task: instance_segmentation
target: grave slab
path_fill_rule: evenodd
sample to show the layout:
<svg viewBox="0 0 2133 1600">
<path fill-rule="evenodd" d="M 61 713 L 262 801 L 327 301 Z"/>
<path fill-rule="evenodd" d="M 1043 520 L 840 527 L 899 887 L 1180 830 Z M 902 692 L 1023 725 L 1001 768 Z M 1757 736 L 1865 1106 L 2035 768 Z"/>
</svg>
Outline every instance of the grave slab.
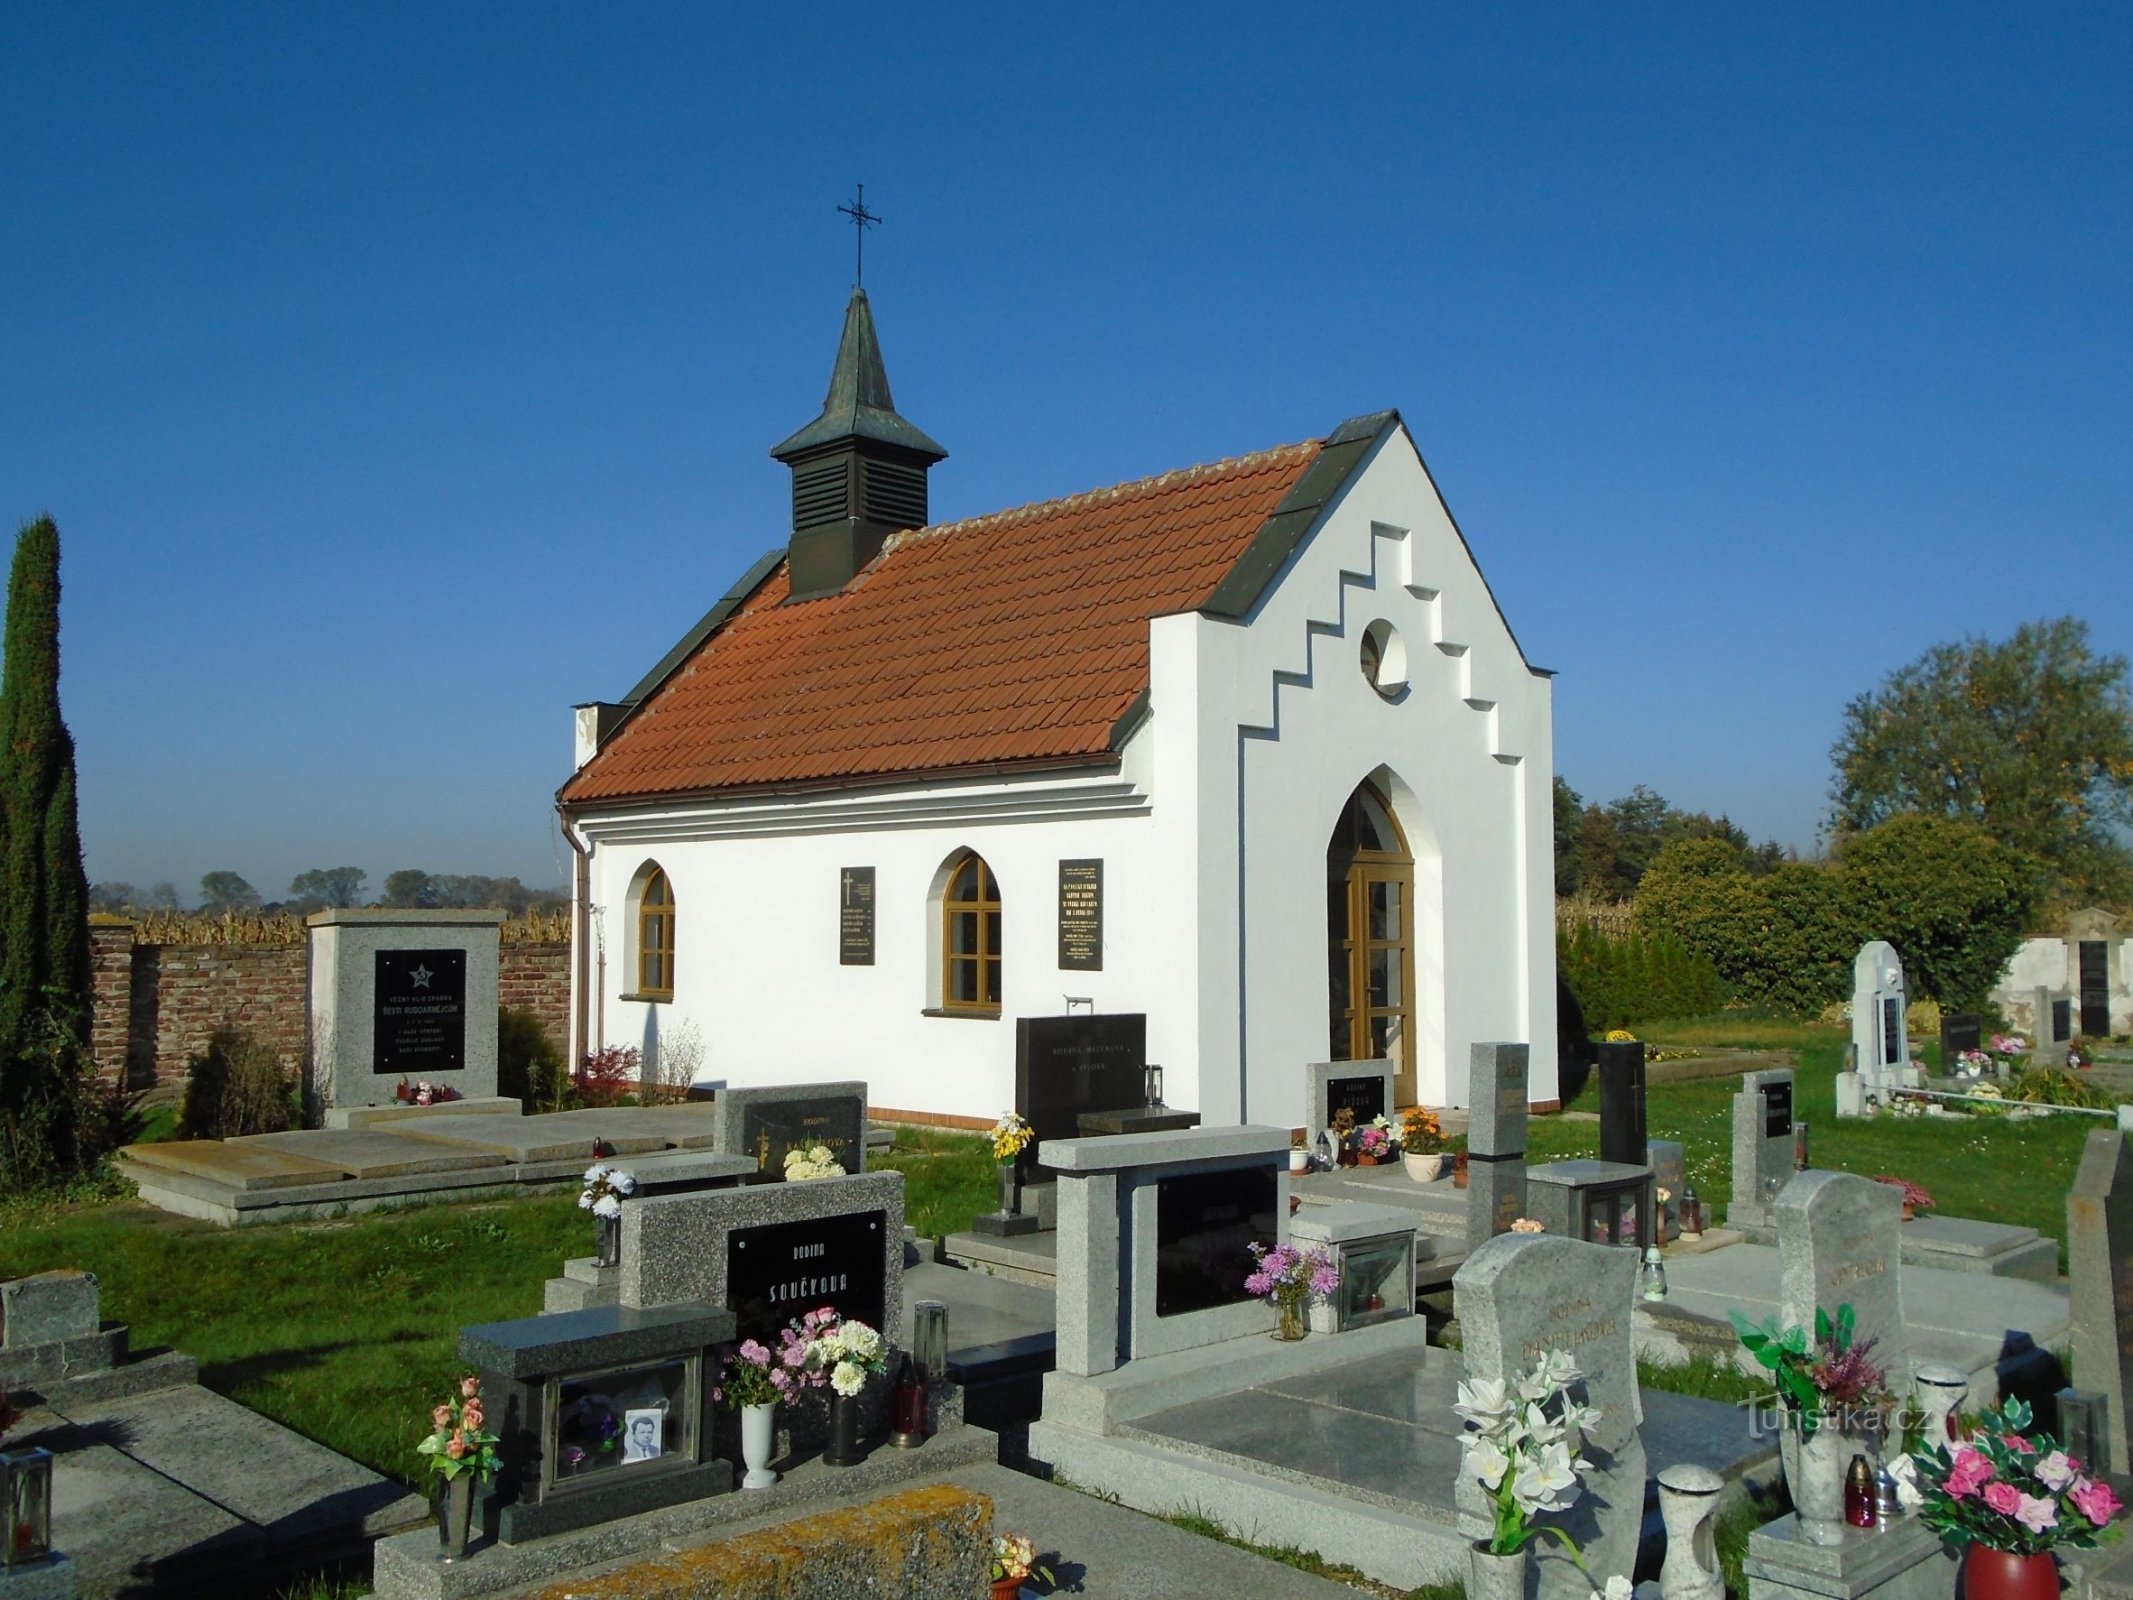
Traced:
<svg viewBox="0 0 2133 1600">
<path fill-rule="evenodd" d="M 2054 1240 L 2042 1238 L 2034 1228 L 1935 1215 L 1919 1217 L 1901 1224 L 1900 1236 L 1903 1264 L 1996 1276 L 2025 1278 L 2046 1283 L 2057 1281 L 2059 1248 Z"/>
<path fill-rule="evenodd" d="M 502 1166 L 505 1158 L 497 1154 L 412 1140 L 387 1131 L 316 1129 L 245 1136 L 225 1141 L 225 1145 L 274 1151 L 335 1168 L 348 1177 L 360 1179 L 389 1178 Z"/>
<path fill-rule="evenodd" d="M 438 1117 L 396 1128 L 393 1136 L 448 1145 L 500 1156 L 509 1163 L 532 1163 L 579 1160 L 590 1163 L 593 1133 L 588 1123 L 558 1121 L 574 1113 L 553 1113 L 515 1119 L 490 1116 Z M 666 1139 L 661 1134 L 628 1132 L 626 1126 L 619 1131 L 600 1133 L 619 1158 L 666 1148 Z"/>
<path fill-rule="evenodd" d="M 417 1120 L 439 1115 L 471 1115 L 478 1114 L 520 1116 L 523 1111 L 522 1102 L 516 1097 L 466 1097 L 429 1106 L 395 1103 L 387 1105 L 331 1107 L 324 1111 L 324 1126 L 331 1129 L 361 1130 L 408 1120 Z"/>
<path fill-rule="evenodd" d="M 334 1182 L 344 1175 L 337 1166 L 284 1151 L 210 1140 L 188 1140 L 129 1145 L 120 1153 L 139 1166 L 211 1182 L 226 1189 L 242 1192 Z"/>
<path fill-rule="evenodd" d="M 623 1152 L 625 1141 L 633 1145 L 644 1139 L 658 1139 L 671 1148 L 713 1150 L 718 1136 L 716 1117 L 711 1104 L 587 1109 L 542 1114 L 539 1119 L 544 1126 L 563 1134 L 576 1132 L 587 1150 L 597 1136 Z"/>
</svg>

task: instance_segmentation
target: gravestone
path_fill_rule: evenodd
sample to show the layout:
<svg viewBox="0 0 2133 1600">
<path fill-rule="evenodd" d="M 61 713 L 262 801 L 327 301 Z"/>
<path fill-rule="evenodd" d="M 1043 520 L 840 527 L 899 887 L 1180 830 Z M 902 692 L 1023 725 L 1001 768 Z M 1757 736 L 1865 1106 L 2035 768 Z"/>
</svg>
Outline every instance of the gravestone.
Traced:
<svg viewBox="0 0 2133 1600">
<path fill-rule="evenodd" d="M 306 1075 L 306 1121 L 332 1123 L 350 1108 L 394 1105 L 401 1082 L 425 1081 L 452 1089 L 464 1100 L 495 1097 L 497 1080 L 499 928 L 506 916 L 502 911 L 336 909 L 307 917 L 310 941 L 310 1049 Z"/>
<path fill-rule="evenodd" d="M 868 1084 L 856 1081 L 720 1089 L 713 1107 L 714 1150 L 727 1154 L 744 1155 L 756 1160 L 756 1181 L 782 1181 L 786 1152 L 822 1144 L 851 1175 L 865 1171 Z"/>
<path fill-rule="evenodd" d="M 1600 1111 L 1600 1160 L 1631 1165 L 1642 1165 L 1646 1154 L 1646 1111 L 1645 1046 L 1639 1041 L 1609 1042 L 1598 1045 L 1598 1067 Z"/>
<path fill-rule="evenodd" d="M 1944 1074 L 1952 1074 L 1957 1070 L 1960 1056 L 1966 1052 L 1980 1051 L 1983 1043 L 1982 1017 L 1974 1013 L 1943 1012 L 1940 1033 L 1941 1069 Z"/>
<path fill-rule="evenodd" d="M 1127 1111 L 1146 1107 L 1146 1014 L 1120 1013 L 1024 1017 L 1016 1019 L 1016 1109 L 1037 1134 L 1018 1162 L 1026 1177 L 1041 1160 L 1041 1146 L 1049 1139 L 1079 1138 L 1082 1113 Z"/>
<path fill-rule="evenodd" d="M 1877 1339 L 1873 1357 L 1884 1366 L 1893 1393 L 1908 1393 L 1910 1377 L 1900 1275 L 1900 1190 L 1850 1173 L 1808 1170 L 1791 1178 L 1774 1205 L 1780 1263 L 1779 1323 L 1813 1329 L 1817 1307 L 1834 1316 L 1842 1304 L 1854 1307 L 1857 1340 Z"/>
<path fill-rule="evenodd" d="M 2119 1129 L 2091 1129 L 2068 1201 L 2068 1245 L 2072 1322 L 2072 1360 L 2082 1388 L 2104 1396 L 2109 1469 L 2116 1474 L 2130 1470 L 2126 1404 L 2133 1395 L 2133 1147 Z"/>
<path fill-rule="evenodd" d="M 1645 1500 L 1646 1459 L 1638 1430 L 1642 1417 L 1632 1336 L 1637 1253 L 1543 1234 L 1499 1236 L 1481 1245 L 1454 1275 L 1454 1311 L 1462 1331 L 1465 1368 L 1470 1380 L 1499 1380 L 1509 1387 L 1539 1356 L 1553 1349 L 1568 1352 L 1583 1376 L 1572 1395 L 1602 1413 L 1584 1437 L 1583 1456 L 1593 1464 L 1578 1499 L 1566 1513 L 1546 1519 L 1573 1537 L 1596 1575 L 1634 1572 Z M 1540 1600 L 1588 1600 L 1593 1586 L 1566 1560 L 1542 1559 L 1536 1563 Z M 1456 1491 L 1462 1531 L 1478 1539 L 1492 1531 L 1484 1498 L 1472 1477 L 1462 1471 Z"/>
<path fill-rule="evenodd" d="M 1791 1173 L 1793 1160 L 1794 1074 L 1791 1068 L 1743 1073 L 1741 1090 L 1733 1097 L 1732 1185 L 1726 1220 L 1729 1227 L 1761 1231 L 1772 1226 L 1772 1203 Z"/>
<path fill-rule="evenodd" d="M 2034 1021 L 2032 1032 L 2032 1060 L 2035 1064 L 2062 1067 L 2067 1063 L 2067 1048 L 2073 1033 L 2072 997 L 2065 991 L 2039 985 L 2032 990 L 2031 1011 Z"/>
<path fill-rule="evenodd" d="M 1910 1062 L 1905 1024 L 1908 996 L 1901 960 L 1892 944 L 1876 939 L 1863 945 L 1855 958 L 1852 1003 L 1852 1035 L 1865 1094 L 1886 1101 L 1889 1090 L 1907 1085 Z"/>
<path fill-rule="evenodd" d="M 733 1312 L 744 1334 L 762 1338 L 807 1311 L 827 1306 L 890 1334 L 902 1324 L 903 1174 L 884 1171 L 847 1177 L 689 1193 L 660 1194 L 633 1200 L 623 1206 L 620 1305 L 629 1309 L 699 1301 Z"/>
<path fill-rule="evenodd" d="M 1525 1215 L 1529 1047 L 1522 1043 L 1476 1043 L 1471 1047 L 1466 1238 L 1470 1253 L 1495 1235 L 1507 1232 L 1512 1222 Z"/>
<path fill-rule="evenodd" d="M 1308 1098 L 1304 1116 L 1307 1142 L 1314 1139 L 1318 1130 L 1331 1128 L 1334 1115 L 1343 1108 L 1354 1113 L 1356 1127 L 1367 1126 L 1379 1115 L 1391 1118 L 1395 1107 L 1393 1062 L 1380 1060 L 1309 1063 L 1306 1068 Z"/>
</svg>

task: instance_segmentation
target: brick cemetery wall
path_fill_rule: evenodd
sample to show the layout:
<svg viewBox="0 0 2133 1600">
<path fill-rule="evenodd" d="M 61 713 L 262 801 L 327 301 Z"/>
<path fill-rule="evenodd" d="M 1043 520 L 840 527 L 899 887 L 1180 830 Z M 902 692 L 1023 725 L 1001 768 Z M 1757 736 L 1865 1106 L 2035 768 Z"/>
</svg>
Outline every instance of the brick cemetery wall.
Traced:
<svg viewBox="0 0 2133 1600">
<path fill-rule="evenodd" d="M 91 1026 L 92 1050 L 101 1079 L 123 1078 L 135 1087 L 182 1084 L 188 1059 L 202 1049 L 210 1033 L 225 1024 L 245 1029 L 266 1041 L 292 1071 L 301 1069 L 306 1045 L 308 951 L 301 918 L 131 920 L 100 915 L 91 919 L 93 996 Z M 557 1048 L 568 1054 L 570 945 L 554 936 L 556 918 L 537 924 L 506 924 L 500 954 L 500 1004 L 534 1013 Z"/>
</svg>

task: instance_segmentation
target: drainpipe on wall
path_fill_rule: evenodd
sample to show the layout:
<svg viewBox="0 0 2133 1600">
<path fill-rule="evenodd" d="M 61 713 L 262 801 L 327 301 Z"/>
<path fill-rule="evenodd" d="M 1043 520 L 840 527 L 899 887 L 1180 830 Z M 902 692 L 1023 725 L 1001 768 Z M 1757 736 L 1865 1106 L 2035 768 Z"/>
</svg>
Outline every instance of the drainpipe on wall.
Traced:
<svg viewBox="0 0 2133 1600">
<path fill-rule="evenodd" d="M 589 912 L 590 873 L 590 849 L 575 832 L 571 816 L 563 806 L 557 806 L 562 835 L 575 855 L 573 906 L 574 915 L 573 960 L 575 975 L 571 1023 L 573 1052 L 570 1068 L 573 1076 L 589 1051 L 587 1007 L 591 992 L 587 962 L 590 941 Z"/>
</svg>

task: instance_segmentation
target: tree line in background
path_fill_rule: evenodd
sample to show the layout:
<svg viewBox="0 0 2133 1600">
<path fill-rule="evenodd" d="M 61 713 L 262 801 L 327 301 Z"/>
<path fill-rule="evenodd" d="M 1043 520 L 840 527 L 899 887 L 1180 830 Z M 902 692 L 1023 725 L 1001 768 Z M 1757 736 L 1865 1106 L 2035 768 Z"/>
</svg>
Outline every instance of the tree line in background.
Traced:
<svg viewBox="0 0 2133 1600">
<path fill-rule="evenodd" d="M 1977 638 L 1936 646 L 1848 705 L 1835 749 L 1827 858 L 1805 862 L 1769 844 L 1754 846 L 1728 818 L 1681 812 L 1644 787 L 1606 806 L 1588 805 L 1559 777 L 1554 801 L 1559 894 L 1633 902 L 1629 938 L 1584 929 L 1562 936 L 1562 981 L 1594 1027 L 1680 1015 L 1681 965 L 1653 953 L 1675 947 L 1716 974 L 1731 1002 L 1809 1015 L 1849 996 L 1852 960 L 1862 942 L 1885 938 L 1902 955 L 1913 994 L 1953 1007 L 1979 1010 L 2025 933 L 2083 903 L 2125 907 L 2133 893 L 2133 709 L 2125 658 L 2092 650 L 2086 623 L 2071 617 L 2020 625 L 2003 643 Z"/>
<path fill-rule="evenodd" d="M 387 874 L 378 898 L 365 900 L 368 875 L 364 868 L 345 866 L 309 869 L 292 879 L 286 900 L 268 902 L 241 875 L 225 869 L 205 874 L 199 883 L 200 913 L 208 916 L 298 914 L 368 905 L 402 909 L 501 909 L 519 916 L 568 904 L 564 890 L 530 888 L 517 878 L 466 874 L 433 874 L 421 869 L 403 869 Z M 94 884 L 87 890 L 90 910 L 111 914 L 175 913 L 185 909 L 173 884 L 159 882 L 143 894 L 130 883 L 109 881 Z"/>
</svg>

